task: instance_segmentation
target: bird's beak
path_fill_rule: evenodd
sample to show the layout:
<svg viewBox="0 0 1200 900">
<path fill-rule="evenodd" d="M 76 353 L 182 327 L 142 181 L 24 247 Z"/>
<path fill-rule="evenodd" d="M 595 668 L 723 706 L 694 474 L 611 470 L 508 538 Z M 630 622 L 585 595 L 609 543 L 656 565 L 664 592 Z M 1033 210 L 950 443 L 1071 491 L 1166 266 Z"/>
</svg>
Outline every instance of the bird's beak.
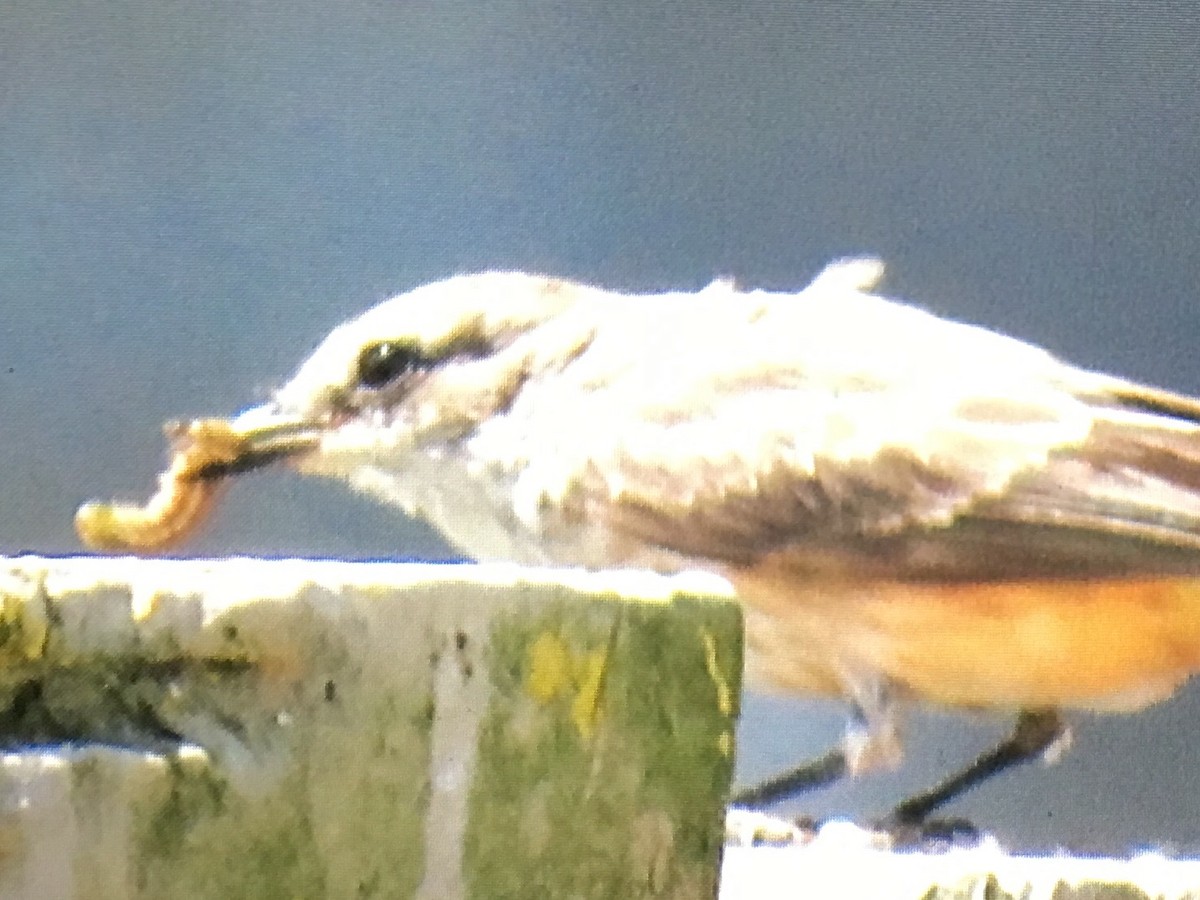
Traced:
<svg viewBox="0 0 1200 900">
<path fill-rule="evenodd" d="M 232 446 L 230 454 L 212 454 L 210 458 L 199 463 L 194 475 L 197 479 L 210 481 L 262 468 L 282 460 L 299 457 L 318 448 L 323 430 L 322 426 L 300 417 L 283 413 L 273 403 L 247 409 L 226 423 Z M 174 427 L 187 431 L 191 426 L 182 424 Z"/>
</svg>

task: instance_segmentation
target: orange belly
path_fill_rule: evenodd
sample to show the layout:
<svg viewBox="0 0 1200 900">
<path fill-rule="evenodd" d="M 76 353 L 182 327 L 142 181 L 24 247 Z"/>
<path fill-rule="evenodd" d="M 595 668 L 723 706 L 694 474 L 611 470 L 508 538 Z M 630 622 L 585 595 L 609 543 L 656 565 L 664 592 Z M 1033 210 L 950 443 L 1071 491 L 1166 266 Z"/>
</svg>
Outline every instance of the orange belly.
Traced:
<svg viewBox="0 0 1200 900">
<path fill-rule="evenodd" d="M 968 708 L 1018 708 L 1059 707 L 1116 710 L 1134 710 L 1166 697 L 1200 667 L 1200 580 L 1183 578 L 971 584 L 858 583 L 801 578 L 784 570 L 761 567 L 729 575 L 747 608 L 748 671 L 783 689 L 845 697 L 855 680 L 883 676 L 917 698 L 943 705 Z"/>
</svg>

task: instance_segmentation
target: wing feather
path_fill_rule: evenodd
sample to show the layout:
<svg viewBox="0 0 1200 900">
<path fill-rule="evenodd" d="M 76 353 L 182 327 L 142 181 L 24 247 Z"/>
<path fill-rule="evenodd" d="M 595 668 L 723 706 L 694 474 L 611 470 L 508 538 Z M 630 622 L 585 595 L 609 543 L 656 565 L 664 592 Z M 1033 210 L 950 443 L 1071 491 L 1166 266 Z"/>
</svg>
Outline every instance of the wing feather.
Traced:
<svg viewBox="0 0 1200 900">
<path fill-rule="evenodd" d="M 797 566 L 919 579 L 1058 577 L 1200 571 L 1200 401 L 1070 367 L 1040 349 L 980 328 L 954 323 L 827 278 L 799 295 L 751 293 L 689 299 L 712 306 L 658 303 L 651 312 L 628 305 L 619 348 L 600 338 L 555 380 L 561 398 L 535 392 L 528 402 L 554 417 L 559 436 L 553 476 L 532 466 L 523 475 L 527 494 L 556 504 L 570 520 L 601 520 L 621 539 L 733 565 L 747 565 L 770 554 L 787 553 Z M 647 340 L 640 362 L 631 366 L 629 340 Z"/>
</svg>

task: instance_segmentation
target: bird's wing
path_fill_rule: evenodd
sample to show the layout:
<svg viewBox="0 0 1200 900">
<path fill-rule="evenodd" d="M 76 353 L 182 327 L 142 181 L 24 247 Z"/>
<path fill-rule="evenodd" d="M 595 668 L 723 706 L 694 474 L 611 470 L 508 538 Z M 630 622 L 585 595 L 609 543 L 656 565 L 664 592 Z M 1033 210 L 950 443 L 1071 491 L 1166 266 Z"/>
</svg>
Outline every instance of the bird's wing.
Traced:
<svg viewBox="0 0 1200 900">
<path fill-rule="evenodd" d="M 677 316 L 666 302 L 653 314 L 660 319 L 624 328 L 619 352 L 599 339 L 555 383 L 572 406 L 535 391 L 529 402 L 554 419 L 555 472 L 528 468 L 524 492 L 580 521 L 603 520 L 617 537 L 735 566 L 785 551 L 797 566 L 907 579 L 995 579 L 1200 571 L 1200 401 L 1069 367 L 1031 345 L 858 292 L 836 282 L 798 295 L 735 295 L 690 307 L 691 317 Z M 655 335 L 638 354 L 627 345 L 641 334 Z"/>
</svg>

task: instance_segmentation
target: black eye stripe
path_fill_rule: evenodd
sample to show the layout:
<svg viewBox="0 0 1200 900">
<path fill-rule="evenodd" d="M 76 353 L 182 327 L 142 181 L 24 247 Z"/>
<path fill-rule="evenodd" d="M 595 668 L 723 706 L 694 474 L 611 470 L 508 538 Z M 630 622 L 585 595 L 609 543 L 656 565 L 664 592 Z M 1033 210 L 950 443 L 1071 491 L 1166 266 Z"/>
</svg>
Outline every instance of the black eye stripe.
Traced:
<svg viewBox="0 0 1200 900">
<path fill-rule="evenodd" d="M 380 388 L 404 376 L 428 370 L 436 362 L 409 344 L 391 341 L 381 341 L 363 348 L 357 360 L 357 377 L 360 385 L 367 388 Z"/>
</svg>

